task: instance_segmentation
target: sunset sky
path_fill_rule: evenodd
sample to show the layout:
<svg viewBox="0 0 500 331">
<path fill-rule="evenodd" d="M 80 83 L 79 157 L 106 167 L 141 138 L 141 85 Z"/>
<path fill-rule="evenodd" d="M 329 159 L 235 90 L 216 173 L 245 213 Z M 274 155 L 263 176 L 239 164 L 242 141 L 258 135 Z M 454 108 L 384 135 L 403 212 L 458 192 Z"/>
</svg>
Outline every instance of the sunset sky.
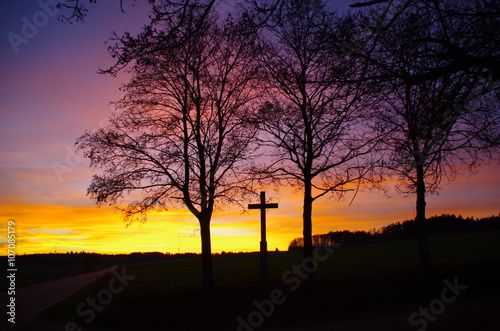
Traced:
<svg viewBox="0 0 500 331">
<path fill-rule="evenodd" d="M 96 129 L 113 111 L 109 103 L 120 98 L 119 86 L 128 79 L 125 74 L 114 77 L 98 75 L 96 70 L 113 64 L 105 43 L 114 29 L 119 35 L 125 31 L 136 34 L 147 20 L 145 7 L 125 7 L 126 14 L 120 12 L 119 1 L 100 1 L 91 7 L 85 23 L 68 24 L 57 21 L 61 13 L 50 7 L 45 11 L 41 5 L 51 0 L 0 1 L 0 87 L 0 255 L 6 255 L 6 233 L 8 220 L 15 220 L 19 254 L 77 251 L 108 253 L 147 251 L 172 252 L 200 252 L 200 241 L 197 220 L 180 206 L 174 206 L 168 211 L 151 214 L 147 222 L 126 227 L 121 214 L 110 207 L 95 207 L 85 194 L 91 178 L 88 162 L 74 153 L 74 141 L 86 130 Z M 415 197 L 398 194 L 391 185 L 387 184 L 388 196 L 378 192 L 360 192 L 350 207 L 351 196 L 341 201 L 330 200 L 324 197 L 314 205 L 313 233 L 324 233 L 334 230 L 368 230 L 414 217 Z M 500 210 L 500 170 L 497 163 L 478 168 L 477 173 L 471 177 L 465 175 L 450 183 L 444 182 L 440 194 L 428 196 L 428 216 L 444 213 L 453 213 L 465 216 L 484 217 L 498 214 Z M 259 214 L 254 210 L 245 212 L 233 207 L 228 207 L 214 214 L 212 222 L 212 246 L 214 252 L 229 251 L 257 251 L 259 247 Z M 284 186 L 278 193 L 269 188 L 266 192 L 271 202 L 279 202 L 279 208 L 268 211 L 268 248 L 286 250 L 291 240 L 302 235 L 301 195 Z M 14 35 L 24 39 L 19 43 L 11 42 Z M 35 20 L 34 30 L 23 26 Z M 352 3 L 348 0 L 335 3 Z"/>
</svg>

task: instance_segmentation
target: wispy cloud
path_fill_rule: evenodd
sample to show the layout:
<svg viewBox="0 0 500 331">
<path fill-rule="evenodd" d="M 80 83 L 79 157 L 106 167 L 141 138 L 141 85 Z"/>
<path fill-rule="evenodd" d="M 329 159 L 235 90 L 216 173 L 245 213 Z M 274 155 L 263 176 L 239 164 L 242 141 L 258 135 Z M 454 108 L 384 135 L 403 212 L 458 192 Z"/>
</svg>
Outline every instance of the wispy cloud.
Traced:
<svg viewBox="0 0 500 331">
<path fill-rule="evenodd" d="M 62 234 L 70 234 L 79 233 L 79 231 L 77 231 L 70 229 L 37 229 L 33 231 L 35 232 L 33 233 L 45 233 L 61 235 Z"/>
</svg>

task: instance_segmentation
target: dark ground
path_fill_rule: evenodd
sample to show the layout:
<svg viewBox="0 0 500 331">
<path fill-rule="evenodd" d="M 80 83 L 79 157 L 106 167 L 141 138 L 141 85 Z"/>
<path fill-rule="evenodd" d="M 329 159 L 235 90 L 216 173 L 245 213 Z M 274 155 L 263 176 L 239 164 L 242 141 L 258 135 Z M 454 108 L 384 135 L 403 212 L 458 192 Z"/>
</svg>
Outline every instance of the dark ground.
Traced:
<svg viewBox="0 0 500 331">
<path fill-rule="evenodd" d="M 409 322 L 410 315 L 423 307 L 429 307 L 434 300 L 439 300 L 446 285 L 444 280 L 467 287 L 451 302 L 443 305 L 443 312 L 431 317 L 427 330 L 457 331 L 472 330 L 500 330 L 500 263 L 478 263 L 437 268 L 429 278 L 419 277 L 417 269 L 403 269 L 384 272 L 352 272 L 336 276 L 331 279 L 319 279 L 312 285 L 303 284 L 296 292 L 279 283 L 269 287 L 262 287 L 257 284 L 236 283 L 218 287 L 208 292 L 192 286 L 185 286 L 156 291 L 146 288 L 129 289 L 126 296 L 117 296 L 111 308 L 103 311 L 96 322 L 89 326 L 93 328 L 106 328 L 120 330 L 234 330 L 245 321 L 247 326 L 240 326 L 240 330 L 264 329 L 271 330 L 420 330 L 422 325 L 415 322 L 422 320 L 422 315 L 415 318 L 413 327 Z M 286 300 L 281 304 L 266 307 L 269 317 L 259 312 L 254 302 L 264 306 L 265 300 L 269 300 L 276 289 L 282 290 Z M 80 326 L 86 326 L 85 322 L 79 321 Z M 434 309 L 441 309 L 438 303 Z M 453 296 L 448 291 L 447 296 Z"/>
<path fill-rule="evenodd" d="M 110 285 L 111 275 L 105 276 L 101 280 L 55 305 L 16 330 L 63 330 L 68 321 L 74 321 L 83 330 L 236 330 L 240 324 L 240 330 L 383 330 L 408 330 L 423 331 L 422 309 L 441 310 L 429 317 L 428 330 L 451 331 L 480 330 L 500 330 L 500 250 L 498 246 L 500 231 L 469 234 L 460 234 L 430 238 L 434 269 L 427 277 L 421 276 L 416 265 L 415 242 L 411 240 L 340 248 L 319 266 L 314 284 L 290 282 L 292 276 L 288 274 L 288 282 L 283 279 L 284 273 L 303 261 L 300 253 L 274 253 L 269 255 L 270 284 L 262 287 L 258 281 L 258 254 L 233 254 L 214 256 L 214 268 L 217 287 L 210 291 L 202 291 L 199 286 L 200 264 L 197 255 L 126 264 L 127 273 L 136 277 L 120 292 L 113 296 L 111 302 L 98 312 L 90 325 L 76 311 L 78 306 L 88 298 L 95 298 Z M 453 295 L 447 284 L 457 283 L 458 295 Z M 412 326 L 409 320 L 412 313 L 417 313 Z M 269 306 L 272 298 L 279 302 Z M 256 305 L 262 306 L 260 312 Z"/>
</svg>

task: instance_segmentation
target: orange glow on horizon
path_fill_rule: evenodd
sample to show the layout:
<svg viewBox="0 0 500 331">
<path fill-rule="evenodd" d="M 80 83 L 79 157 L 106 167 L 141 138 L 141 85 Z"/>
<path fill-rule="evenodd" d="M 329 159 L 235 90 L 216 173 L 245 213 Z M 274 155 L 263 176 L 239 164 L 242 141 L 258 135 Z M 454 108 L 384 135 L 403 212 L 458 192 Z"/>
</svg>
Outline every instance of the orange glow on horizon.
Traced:
<svg viewBox="0 0 500 331">
<path fill-rule="evenodd" d="M 157 251 L 172 254 L 190 252 L 199 253 L 201 247 L 198 221 L 188 211 L 179 208 L 149 214 L 147 222 L 142 224 L 135 223 L 127 227 L 123 221 L 122 214 L 110 207 L 96 207 L 87 203 L 81 206 L 37 204 L 4 198 L 0 205 L 0 221 L 2 225 L 0 233 L 0 255 L 6 255 L 6 225 L 9 220 L 16 220 L 17 254 L 25 254 L 59 252 L 94 252 L 108 254 Z M 317 234 L 340 230 L 369 230 L 414 217 L 414 196 L 405 197 L 399 194 L 391 194 L 391 199 L 380 193 L 371 193 L 361 192 L 350 206 L 350 198 L 339 201 L 325 198 L 315 202 L 313 209 L 313 233 Z M 213 216 L 211 226 L 212 253 L 259 251 L 260 225 L 259 211 L 255 210 L 244 211 L 236 208 L 229 208 L 216 212 Z M 302 236 L 302 206 L 300 193 L 294 193 L 284 189 L 280 194 L 268 192 L 269 202 L 279 202 L 279 208 L 269 210 L 267 220 L 267 237 L 269 250 L 287 250 L 291 240 Z M 445 187 L 439 196 L 428 196 L 428 216 L 444 213 L 453 213 L 465 216 L 484 217 L 498 214 L 498 210 L 488 208 L 491 212 L 487 211 L 485 207 L 478 204 L 480 196 L 475 197 L 474 193 L 466 190 L 472 180 L 478 183 L 486 183 L 497 170 L 493 166 L 477 177 L 463 178 Z M 468 196 L 469 203 L 463 206 L 457 204 L 454 197 L 456 193 L 451 187 L 466 191 L 459 194 Z M 492 191 L 493 200 L 491 204 L 495 205 L 495 195 Z M 497 190 L 496 186 L 492 186 L 492 190 Z"/>
<path fill-rule="evenodd" d="M 185 210 L 173 210 L 151 213 L 144 224 L 134 223 L 127 227 L 120 212 L 110 208 L 87 206 L 82 207 L 55 205 L 18 204 L 0 207 L 0 215 L 2 215 L 2 238 L 5 238 L 6 223 L 10 220 L 16 221 L 17 254 L 47 253 L 54 252 L 62 253 L 71 251 L 78 252 L 82 251 L 112 254 L 122 253 L 159 251 L 165 253 L 200 252 L 199 226 L 195 217 Z M 258 251 L 260 237 L 258 215 L 242 214 L 237 211 L 226 213 L 222 216 L 214 216 L 211 227 L 212 241 L 212 249 L 214 253 L 225 251 Z M 285 233 L 279 233 L 275 235 L 269 235 L 268 242 L 281 250 L 287 249 L 289 241 L 295 236 Z M 6 239 L 0 239 L 0 248 L 2 253 L 6 252 Z M 236 221 L 230 223 L 229 218 Z"/>
</svg>

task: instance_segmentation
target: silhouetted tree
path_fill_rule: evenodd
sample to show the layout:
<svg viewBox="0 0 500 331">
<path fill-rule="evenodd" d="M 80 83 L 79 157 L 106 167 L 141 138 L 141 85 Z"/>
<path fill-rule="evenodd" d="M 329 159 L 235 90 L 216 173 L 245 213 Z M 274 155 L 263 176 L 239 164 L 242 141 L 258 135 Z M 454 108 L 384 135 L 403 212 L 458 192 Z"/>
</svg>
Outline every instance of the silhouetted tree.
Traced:
<svg viewBox="0 0 500 331">
<path fill-rule="evenodd" d="M 382 140 L 390 154 L 385 165 L 391 172 L 397 174 L 402 184 L 398 187 L 403 192 L 416 194 L 416 214 L 419 258 L 422 271 L 426 272 L 430 266 L 429 250 L 425 228 L 426 193 L 436 193 L 443 176 L 453 179 L 461 168 L 473 169 L 486 159 L 497 158 L 500 143 L 499 124 L 500 117 L 498 98 L 499 84 L 494 81 L 490 68 L 483 65 L 477 66 L 472 63 L 464 66 L 453 66 L 455 59 L 444 56 L 450 44 L 463 45 L 475 44 L 478 40 L 463 29 L 469 29 L 469 21 L 456 18 L 445 24 L 434 7 L 418 4 L 407 9 L 377 36 L 377 42 L 366 56 L 373 70 L 369 72 L 371 79 L 377 80 L 380 91 L 374 94 L 378 104 L 373 110 L 373 116 L 378 119 L 377 128 L 383 136 Z M 433 41 L 448 39 L 448 45 Z M 498 45 L 492 45 L 493 52 Z M 488 52 L 484 46 L 481 51 Z"/>
<path fill-rule="evenodd" d="M 110 52 L 118 57 L 117 65 L 103 72 L 114 73 L 128 64 L 133 77 L 123 88 L 126 94 L 116 105 L 118 110 L 105 127 L 82 135 L 78 140 L 79 147 L 91 161 L 91 167 L 99 171 L 93 178 L 87 194 L 98 204 L 123 205 L 124 200 L 128 203 L 124 209 L 126 222 L 145 221 L 147 213 L 154 209 L 165 210 L 170 203 L 182 203 L 199 220 L 202 251 L 203 288 L 213 287 L 210 224 L 214 209 L 222 203 L 241 203 L 240 198 L 250 193 L 240 170 L 254 157 L 257 126 L 249 119 L 252 115 L 249 103 L 256 95 L 251 83 L 258 67 L 254 64 L 253 37 L 247 33 L 245 25 L 230 18 L 222 25 L 214 13 L 200 21 L 196 15 L 205 13 L 192 6 L 192 12 L 182 17 L 170 17 L 171 20 L 155 20 L 136 38 L 126 35 L 119 39 Z M 171 30 L 173 26 L 182 26 L 184 32 L 178 36 Z M 136 198 L 130 203 L 127 197 Z M 182 24 L 177 20 L 185 20 Z"/>
<path fill-rule="evenodd" d="M 265 90 L 263 94 L 265 101 L 261 108 L 262 128 L 265 134 L 261 135 L 263 145 L 270 148 L 272 160 L 260 174 L 279 180 L 285 180 L 289 185 L 300 187 L 303 191 L 303 219 L 304 257 L 311 257 L 313 248 L 312 235 L 312 210 L 314 201 L 329 193 L 339 198 L 368 178 L 373 165 L 370 155 L 372 143 L 361 124 L 358 108 L 363 92 L 356 83 L 347 83 L 346 79 L 351 79 L 360 74 L 358 63 L 343 54 L 333 38 L 339 33 L 335 13 L 326 9 L 322 1 L 298 1 L 282 2 L 263 22 L 260 62 L 265 71 L 263 86 Z M 262 11 L 259 6 L 257 14 L 248 15 L 254 20 Z"/>
<path fill-rule="evenodd" d="M 200 23 L 208 16 L 216 2 L 215 0 L 187 0 L 183 1 L 167 0 L 120 0 L 119 4 L 121 12 L 125 14 L 125 3 L 134 6 L 141 2 L 147 2 L 151 7 L 152 16 L 156 19 L 171 19 L 176 15 L 179 25 L 177 26 L 180 30 L 189 18 L 190 13 L 196 8 L 198 12 L 204 12 L 198 18 Z M 89 12 L 88 4 L 96 4 L 98 0 L 57 0 L 57 4 L 55 4 L 58 9 L 62 9 L 62 13 L 59 20 L 63 22 L 83 22 Z"/>
<path fill-rule="evenodd" d="M 53 2 L 57 9 L 62 9 L 63 11 L 59 19 L 59 21 L 71 23 L 76 22 L 83 22 L 89 11 L 88 4 L 93 4 L 97 3 L 97 0 L 58 0 Z M 120 9 L 123 13 L 125 12 L 124 7 L 124 0 L 120 0 L 119 5 L 120 5 Z M 134 5 L 140 1 L 138 0 L 129 0 L 132 5 Z M 149 4 L 154 4 L 156 0 L 147 0 Z M 46 2 L 51 5 L 50 1 Z"/>
<path fill-rule="evenodd" d="M 500 12 L 500 2 L 488 0 L 477 0 L 473 1 L 465 0 L 402 0 L 398 1 L 390 0 L 375 0 L 349 5 L 353 7 L 369 7 L 369 12 L 365 12 L 366 24 L 360 23 L 369 27 L 369 33 L 365 33 L 362 48 L 351 45 L 351 49 L 368 58 L 373 48 L 378 42 L 381 33 L 391 28 L 391 25 L 406 19 L 410 15 L 418 15 L 428 26 L 428 33 L 417 38 L 420 46 L 426 45 L 428 52 L 426 56 L 440 60 L 416 73 L 410 73 L 406 79 L 414 84 L 423 83 L 427 80 L 466 70 L 477 70 L 489 72 L 493 80 L 500 80 L 500 40 L 498 34 L 500 23 L 498 19 Z"/>
</svg>

